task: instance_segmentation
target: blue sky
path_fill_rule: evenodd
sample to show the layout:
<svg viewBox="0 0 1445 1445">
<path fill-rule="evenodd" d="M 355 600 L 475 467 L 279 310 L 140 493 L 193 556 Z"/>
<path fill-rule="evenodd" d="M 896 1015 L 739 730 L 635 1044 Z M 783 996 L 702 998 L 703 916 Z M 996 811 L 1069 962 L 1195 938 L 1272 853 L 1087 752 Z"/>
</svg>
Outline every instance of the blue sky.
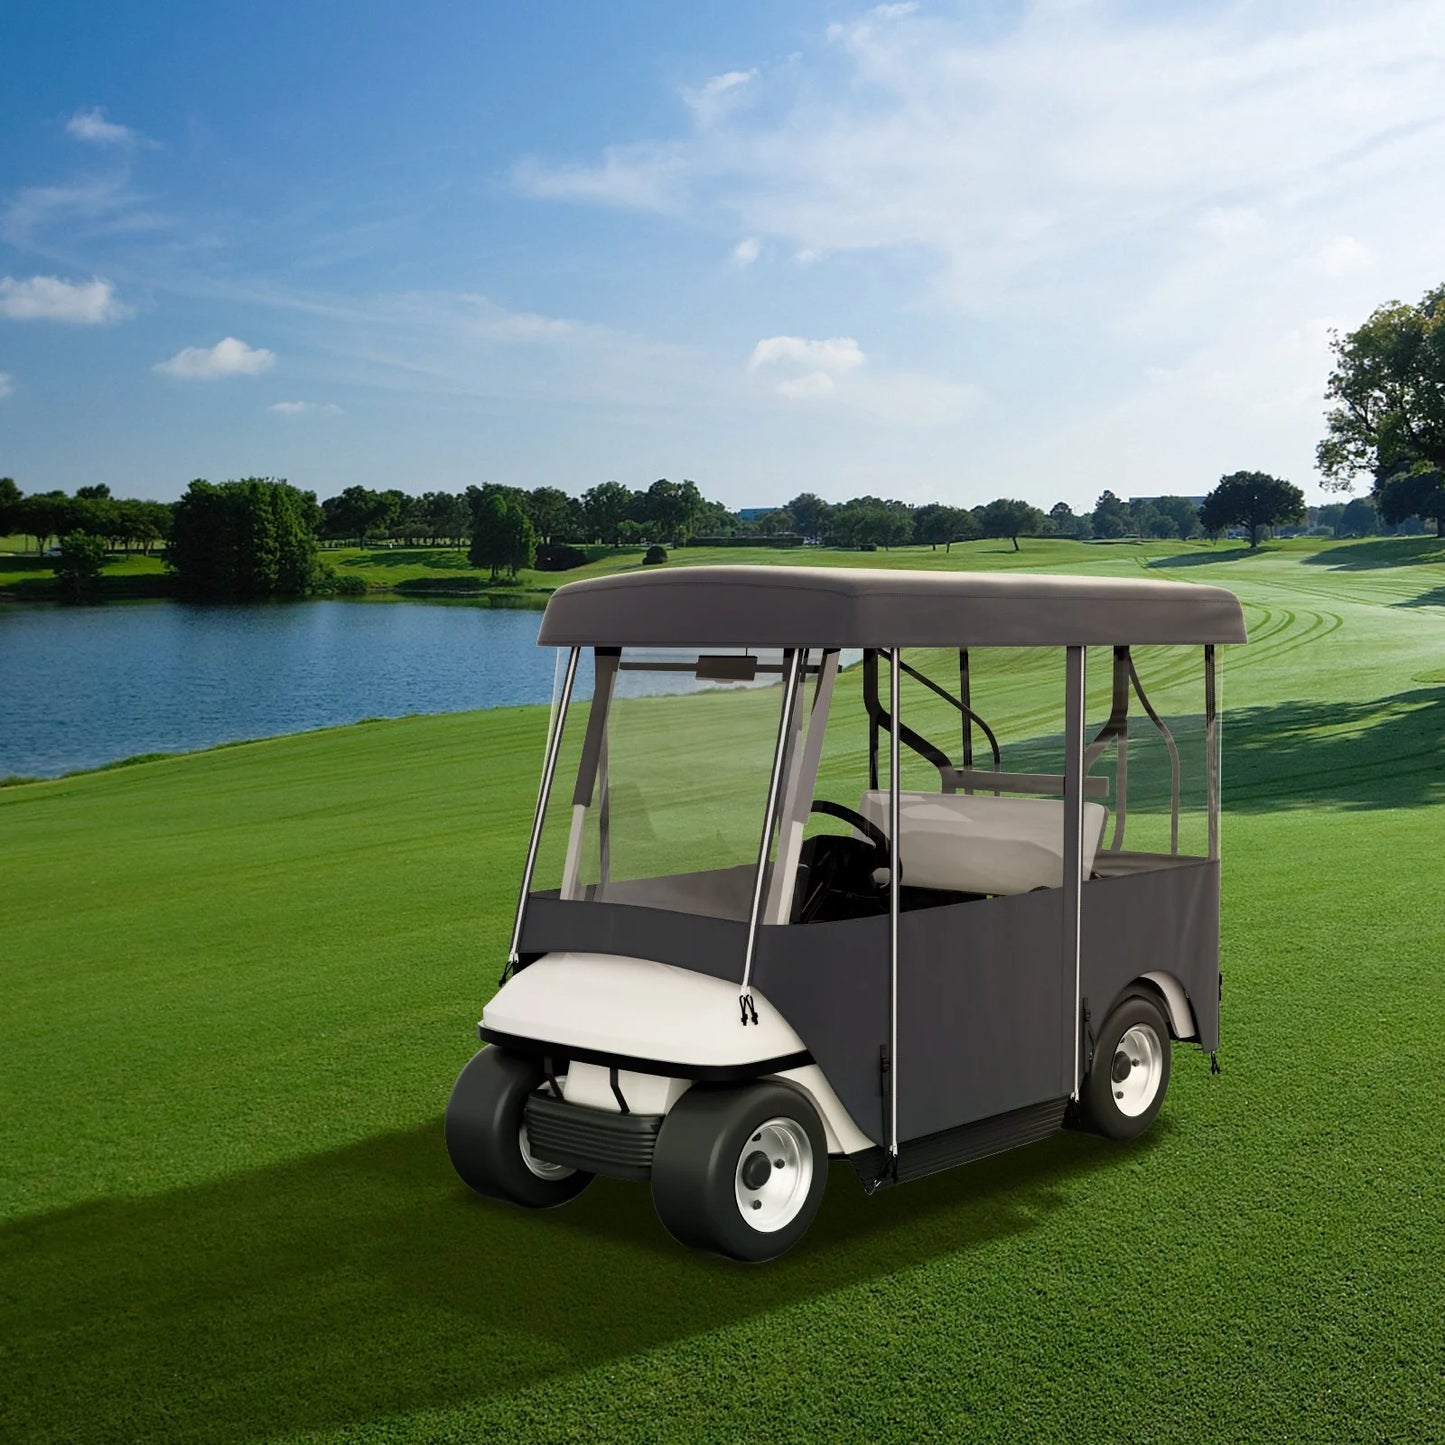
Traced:
<svg viewBox="0 0 1445 1445">
<path fill-rule="evenodd" d="M 418 491 L 490 480 L 567 488 L 685 476 L 733 507 L 778 502 L 806 488 L 838 500 L 861 492 L 970 504 L 1003 494 L 1090 507 L 1100 491 L 1199 493 L 1236 468 L 1271 470 L 1320 495 L 1313 467 L 1332 328 L 1354 327 L 1378 304 L 1445 281 L 1445 202 L 1439 187 L 1445 102 L 1445 9 L 1433 0 L 1321 3 L 778 4 L 305 4 L 84 6 L 56 0 L 6 11 L 0 126 L 0 468 L 28 491 L 106 481 L 120 494 L 174 498 L 193 476 L 280 475 L 325 497 L 354 482 Z"/>
</svg>

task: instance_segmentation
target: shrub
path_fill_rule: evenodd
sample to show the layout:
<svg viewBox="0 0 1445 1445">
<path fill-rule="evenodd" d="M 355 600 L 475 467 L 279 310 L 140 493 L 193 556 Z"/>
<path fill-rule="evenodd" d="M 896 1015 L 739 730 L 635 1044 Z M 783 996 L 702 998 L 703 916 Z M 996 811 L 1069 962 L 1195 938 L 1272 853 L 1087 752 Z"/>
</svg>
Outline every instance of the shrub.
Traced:
<svg viewBox="0 0 1445 1445">
<path fill-rule="evenodd" d="M 587 553 L 579 547 L 563 543 L 550 542 L 538 544 L 536 550 L 535 569 L 541 571 L 565 571 L 586 565 L 589 559 Z"/>
<path fill-rule="evenodd" d="M 876 552 L 877 548 L 877 544 L 872 542 L 867 542 L 858 545 L 857 550 L 864 552 Z"/>
<path fill-rule="evenodd" d="M 107 555 L 106 543 L 99 537 L 88 533 L 72 532 L 61 538 L 52 569 L 67 594 L 75 600 L 91 596 L 98 590 L 100 577 Z"/>
<path fill-rule="evenodd" d="M 668 559 L 668 554 L 665 548 L 660 545 L 652 545 L 647 551 L 643 559 L 643 565 L 653 565 L 666 563 Z"/>
</svg>

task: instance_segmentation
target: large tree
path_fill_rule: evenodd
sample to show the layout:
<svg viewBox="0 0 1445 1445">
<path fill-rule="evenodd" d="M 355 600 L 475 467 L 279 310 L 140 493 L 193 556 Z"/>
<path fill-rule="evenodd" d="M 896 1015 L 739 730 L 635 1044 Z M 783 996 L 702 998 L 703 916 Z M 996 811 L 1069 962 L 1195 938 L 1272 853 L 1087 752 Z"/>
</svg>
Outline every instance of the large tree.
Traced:
<svg viewBox="0 0 1445 1445">
<path fill-rule="evenodd" d="M 1326 399 L 1333 404 L 1326 418 L 1327 434 L 1317 447 L 1317 461 L 1328 487 L 1349 491 L 1356 476 L 1367 473 L 1379 482 L 1406 472 L 1445 469 L 1445 284 L 1428 291 L 1416 306 L 1395 300 L 1378 308 L 1356 331 L 1331 336 L 1334 365 L 1327 384 Z"/>
<path fill-rule="evenodd" d="M 621 524 L 627 519 L 634 500 L 634 492 L 614 480 L 593 486 L 582 495 L 582 503 L 588 531 L 593 540 L 613 545 L 619 544 Z"/>
<path fill-rule="evenodd" d="M 939 543 L 944 544 L 946 552 L 951 551 L 952 543 L 970 540 L 979 536 L 979 526 L 972 513 L 966 509 L 932 502 L 918 508 L 913 514 L 913 535 L 916 542 L 929 544 L 934 551 Z"/>
<path fill-rule="evenodd" d="M 1445 536 L 1445 483 L 1439 470 L 1419 463 L 1378 479 L 1371 495 L 1380 517 L 1388 525 L 1397 526 L 1413 516 L 1436 523 L 1436 536 Z"/>
<path fill-rule="evenodd" d="M 833 509 L 829 525 L 831 538 L 839 545 L 849 547 L 905 545 L 913 539 L 913 512 L 907 504 L 896 500 L 885 500 L 872 495 L 855 498 Z"/>
<path fill-rule="evenodd" d="M 645 516 L 639 520 L 652 522 L 659 541 L 683 542 L 690 533 L 695 519 L 703 507 L 703 498 L 695 483 L 689 480 L 674 483 L 666 479 L 658 479 L 645 493 Z"/>
<path fill-rule="evenodd" d="M 1041 510 L 1022 500 L 1000 498 L 989 503 L 983 508 L 981 523 L 983 536 L 991 538 L 1010 538 L 1016 551 L 1020 550 L 1019 537 L 1023 535 L 1037 535 L 1043 528 L 1045 519 Z"/>
<path fill-rule="evenodd" d="M 1083 540 L 1087 540 L 1092 534 L 1092 525 L 1089 515 L 1076 515 L 1068 503 L 1061 501 L 1050 507 L 1048 517 L 1058 536 Z"/>
<path fill-rule="evenodd" d="M 17 531 L 19 527 L 19 505 L 23 498 L 23 493 L 13 479 L 8 477 L 0 477 L 0 536 L 7 536 Z"/>
<path fill-rule="evenodd" d="M 74 530 L 75 518 L 75 504 L 63 491 L 53 490 L 48 492 L 25 495 L 15 503 L 11 521 L 21 534 L 32 536 L 36 543 L 37 555 L 43 553 L 51 538 Z"/>
<path fill-rule="evenodd" d="M 1232 524 L 1249 528 L 1251 549 L 1258 547 L 1260 528 L 1300 521 L 1305 517 L 1305 499 L 1301 490 L 1289 482 L 1261 472 L 1241 471 L 1221 477 L 1219 484 L 1206 496 L 1200 510 L 1201 525 L 1213 536 Z"/>
<path fill-rule="evenodd" d="M 1118 539 L 1129 535 L 1132 524 L 1128 509 L 1119 497 L 1107 488 L 1099 497 L 1090 518 L 1093 535 L 1097 538 L 1108 540 Z"/>
<path fill-rule="evenodd" d="M 193 481 L 175 508 L 167 561 L 185 590 L 211 596 L 238 597 L 304 594 L 316 581 L 315 498 L 279 479 L 249 478 L 217 484 L 202 480 Z"/>
<path fill-rule="evenodd" d="M 1154 506 L 1159 513 L 1172 521 L 1179 537 L 1186 540 L 1198 536 L 1201 530 L 1198 507 L 1186 497 L 1175 495 L 1169 495 L 1155 499 Z"/>
<path fill-rule="evenodd" d="M 338 496 L 326 499 L 322 504 L 322 529 L 327 538 L 355 538 L 357 547 L 365 547 L 369 533 L 385 535 L 400 517 L 405 496 L 398 491 L 380 492 L 358 485 L 345 488 Z"/>
<path fill-rule="evenodd" d="M 566 493 L 557 487 L 541 486 L 527 494 L 525 508 L 539 539 L 547 542 L 574 537 L 578 522 L 578 504 Z"/>
<path fill-rule="evenodd" d="M 1380 516 L 1373 502 L 1366 498 L 1354 498 L 1345 505 L 1339 519 L 1337 534 L 1348 537 L 1362 537 L 1378 535 L 1380 528 Z"/>
<path fill-rule="evenodd" d="M 520 569 L 532 567 L 536 556 L 536 532 L 523 505 L 509 489 L 489 485 L 482 488 L 468 488 L 468 497 L 471 507 L 471 541 L 468 556 L 472 566 L 489 568 L 492 581 L 496 581 L 500 572 L 505 569 L 514 577 Z"/>
<path fill-rule="evenodd" d="M 832 505 L 812 493 L 802 493 L 786 504 L 786 510 L 793 515 L 799 532 L 805 537 L 811 539 L 820 539 L 827 528 L 833 509 Z"/>
</svg>

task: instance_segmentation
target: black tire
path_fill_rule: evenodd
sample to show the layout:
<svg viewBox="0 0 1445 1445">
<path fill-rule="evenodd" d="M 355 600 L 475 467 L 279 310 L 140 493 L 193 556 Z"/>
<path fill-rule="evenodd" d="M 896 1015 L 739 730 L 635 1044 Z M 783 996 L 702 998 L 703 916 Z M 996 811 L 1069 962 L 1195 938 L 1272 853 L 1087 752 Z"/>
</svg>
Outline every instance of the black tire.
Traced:
<svg viewBox="0 0 1445 1445">
<path fill-rule="evenodd" d="M 785 1083 L 773 1081 L 739 1087 L 694 1086 L 684 1094 L 663 1121 L 657 1140 L 651 1176 L 654 1205 L 664 1226 L 682 1244 L 750 1263 L 764 1261 L 783 1254 L 806 1232 L 819 1207 L 826 1184 L 828 1165 L 826 1135 L 816 1110 L 803 1091 Z"/>
<path fill-rule="evenodd" d="M 551 1208 L 570 1201 L 594 1179 L 593 1174 L 529 1160 L 523 1151 L 523 1110 L 528 1096 L 543 1080 L 538 1062 L 488 1046 L 473 1056 L 456 1081 L 445 1114 L 445 1139 L 450 1160 L 459 1177 L 473 1190 L 487 1197 L 533 1209 Z"/>
<path fill-rule="evenodd" d="M 1096 1040 L 1092 1064 L 1080 1090 L 1080 1121 L 1089 1129 L 1113 1140 L 1130 1140 L 1143 1134 L 1157 1116 L 1166 1094 L 1170 1075 L 1171 1052 L 1169 1027 L 1161 1005 L 1153 996 L 1137 991 L 1126 994 L 1105 1019 Z"/>
</svg>

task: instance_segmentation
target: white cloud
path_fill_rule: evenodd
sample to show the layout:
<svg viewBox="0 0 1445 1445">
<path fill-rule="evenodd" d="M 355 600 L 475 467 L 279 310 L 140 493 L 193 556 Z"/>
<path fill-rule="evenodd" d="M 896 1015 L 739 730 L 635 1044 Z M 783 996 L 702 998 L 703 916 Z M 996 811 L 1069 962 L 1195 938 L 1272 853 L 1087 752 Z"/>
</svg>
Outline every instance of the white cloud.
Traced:
<svg viewBox="0 0 1445 1445">
<path fill-rule="evenodd" d="M 848 337 L 815 340 L 792 336 L 776 336 L 760 340 L 755 346 L 749 361 L 749 370 L 781 363 L 797 364 L 826 373 L 846 372 L 864 364 L 866 358 L 855 339 Z"/>
<path fill-rule="evenodd" d="M 13 377 L 8 373 L 0 372 L 0 399 L 4 399 L 13 393 Z"/>
<path fill-rule="evenodd" d="M 749 237 L 738 242 L 732 252 L 732 257 L 737 264 L 745 267 L 753 264 L 759 257 L 761 249 L 757 238 Z"/>
<path fill-rule="evenodd" d="M 133 128 L 107 121 L 103 107 L 93 107 L 88 110 L 77 111 L 66 123 L 66 132 L 72 137 L 92 144 L 130 148 L 141 144 L 154 145 Z"/>
<path fill-rule="evenodd" d="M 85 282 L 69 282 L 53 276 L 37 276 L 24 280 L 0 276 L 0 316 L 13 320 L 44 320 L 86 325 L 104 324 L 129 317 L 133 311 L 118 300 L 112 283 L 98 278 Z"/>
<path fill-rule="evenodd" d="M 1431 172 L 1445 115 L 1445 11 L 1433 0 L 1382 0 L 1372 7 L 1230 6 L 1187 11 L 1035 1 L 1004 29 L 918 14 L 900 26 L 897 5 L 837 28 L 837 45 L 810 52 L 769 79 L 774 105 L 725 111 L 695 135 L 605 151 L 600 163 L 550 170 L 534 161 L 530 183 L 552 195 L 655 209 L 695 202 L 803 252 L 896 250 L 911 256 L 928 298 L 970 313 L 1014 314 L 1021 303 L 1048 312 L 1066 295 L 1114 308 L 1192 258 L 1200 228 L 1256 228 L 1271 257 L 1308 255 L 1321 235 L 1346 234 L 1373 249 L 1377 232 L 1425 209 L 1435 228 L 1445 225 L 1445 200 L 1421 197 L 1418 177 Z M 1223 296 L 1240 272 L 1216 276 Z"/>
<path fill-rule="evenodd" d="M 973 410 L 969 464 L 1017 490 L 1031 475 L 1010 439 L 1026 427 L 1056 466 L 1074 450 L 1070 488 L 1107 486 L 1109 448 L 1088 432 L 1096 464 L 1075 446 L 1090 417 L 1108 414 L 1137 427 L 1119 443 L 1144 474 L 1190 466 L 1178 436 L 1199 437 L 1243 466 L 1255 447 L 1271 468 L 1308 486 L 1321 427 L 1328 352 L 1283 343 L 1327 311 L 1354 327 L 1388 296 L 1414 297 L 1437 281 L 1445 242 L 1445 193 L 1419 182 L 1436 171 L 1445 121 L 1445 9 L 1435 0 L 1380 0 L 1367 7 L 1288 0 L 1178 7 L 1025 0 L 1017 7 L 916 9 L 865 4 L 767 74 L 767 105 L 722 106 L 707 125 L 684 126 L 565 169 L 552 193 L 627 206 L 629 190 L 733 243 L 740 234 L 802 266 L 825 254 L 861 280 L 846 313 L 890 362 L 840 372 L 796 355 L 775 366 L 754 357 L 753 382 L 825 399 L 830 410 L 870 403 L 899 415 L 901 382 L 955 355 L 989 372 L 989 408 L 981 416 L 968 388 L 940 377 L 919 383 L 933 414 Z M 1274 378 L 1248 361 L 1260 406 L 1215 405 L 1233 346 L 1254 346 L 1286 369 Z M 1181 378 L 1165 415 L 1150 366 Z M 1187 419 L 1191 394 L 1210 421 L 1207 437 Z"/>
<path fill-rule="evenodd" d="M 904 0 L 904 3 L 892 3 L 876 5 L 870 13 L 874 16 L 885 21 L 904 18 L 915 13 L 920 9 L 919 5 L 911 0 Z"/>
<path fill-rule="evenodd" d="M 343 415 L 343 409 L 335 404 L 296 400 L 287 400 L 268 405 L 267 410 L 272 413 L 285 416 L 316 415 Z"/>
<path fill-rule="evenodd" d="M 1348 235 L 1340 235 L 1317 252 L 1311 260 L 1311 266 L 1320 275 L 1329 279 L 1337 279 L 1371 267 L 1377 259 L 1372 249 Z"/>
<path fill-rule="evenodd" d="M 976 404 L 975 388 L 914 372 L 875 373 L 854 337 L 817 339 L 780 335 L 758 341 L 746 367 L 750 374 L 760 373 L 772 394 L 790 402 L 822 402 L 892 425 L 940 425 L 957 419 Z"/>
<path fill-rule="evenodd" d="M 184 348 L 171 358 L 154 366 L 154 370 L 177 378 L 202 380 L 241 375 L 255 375 L 267 370 L 275 364 L 276 356 L 265 348 L 253 348 L 237 338 L 227 336 L 211 348 L 194 347 Z"/>
</svg>

